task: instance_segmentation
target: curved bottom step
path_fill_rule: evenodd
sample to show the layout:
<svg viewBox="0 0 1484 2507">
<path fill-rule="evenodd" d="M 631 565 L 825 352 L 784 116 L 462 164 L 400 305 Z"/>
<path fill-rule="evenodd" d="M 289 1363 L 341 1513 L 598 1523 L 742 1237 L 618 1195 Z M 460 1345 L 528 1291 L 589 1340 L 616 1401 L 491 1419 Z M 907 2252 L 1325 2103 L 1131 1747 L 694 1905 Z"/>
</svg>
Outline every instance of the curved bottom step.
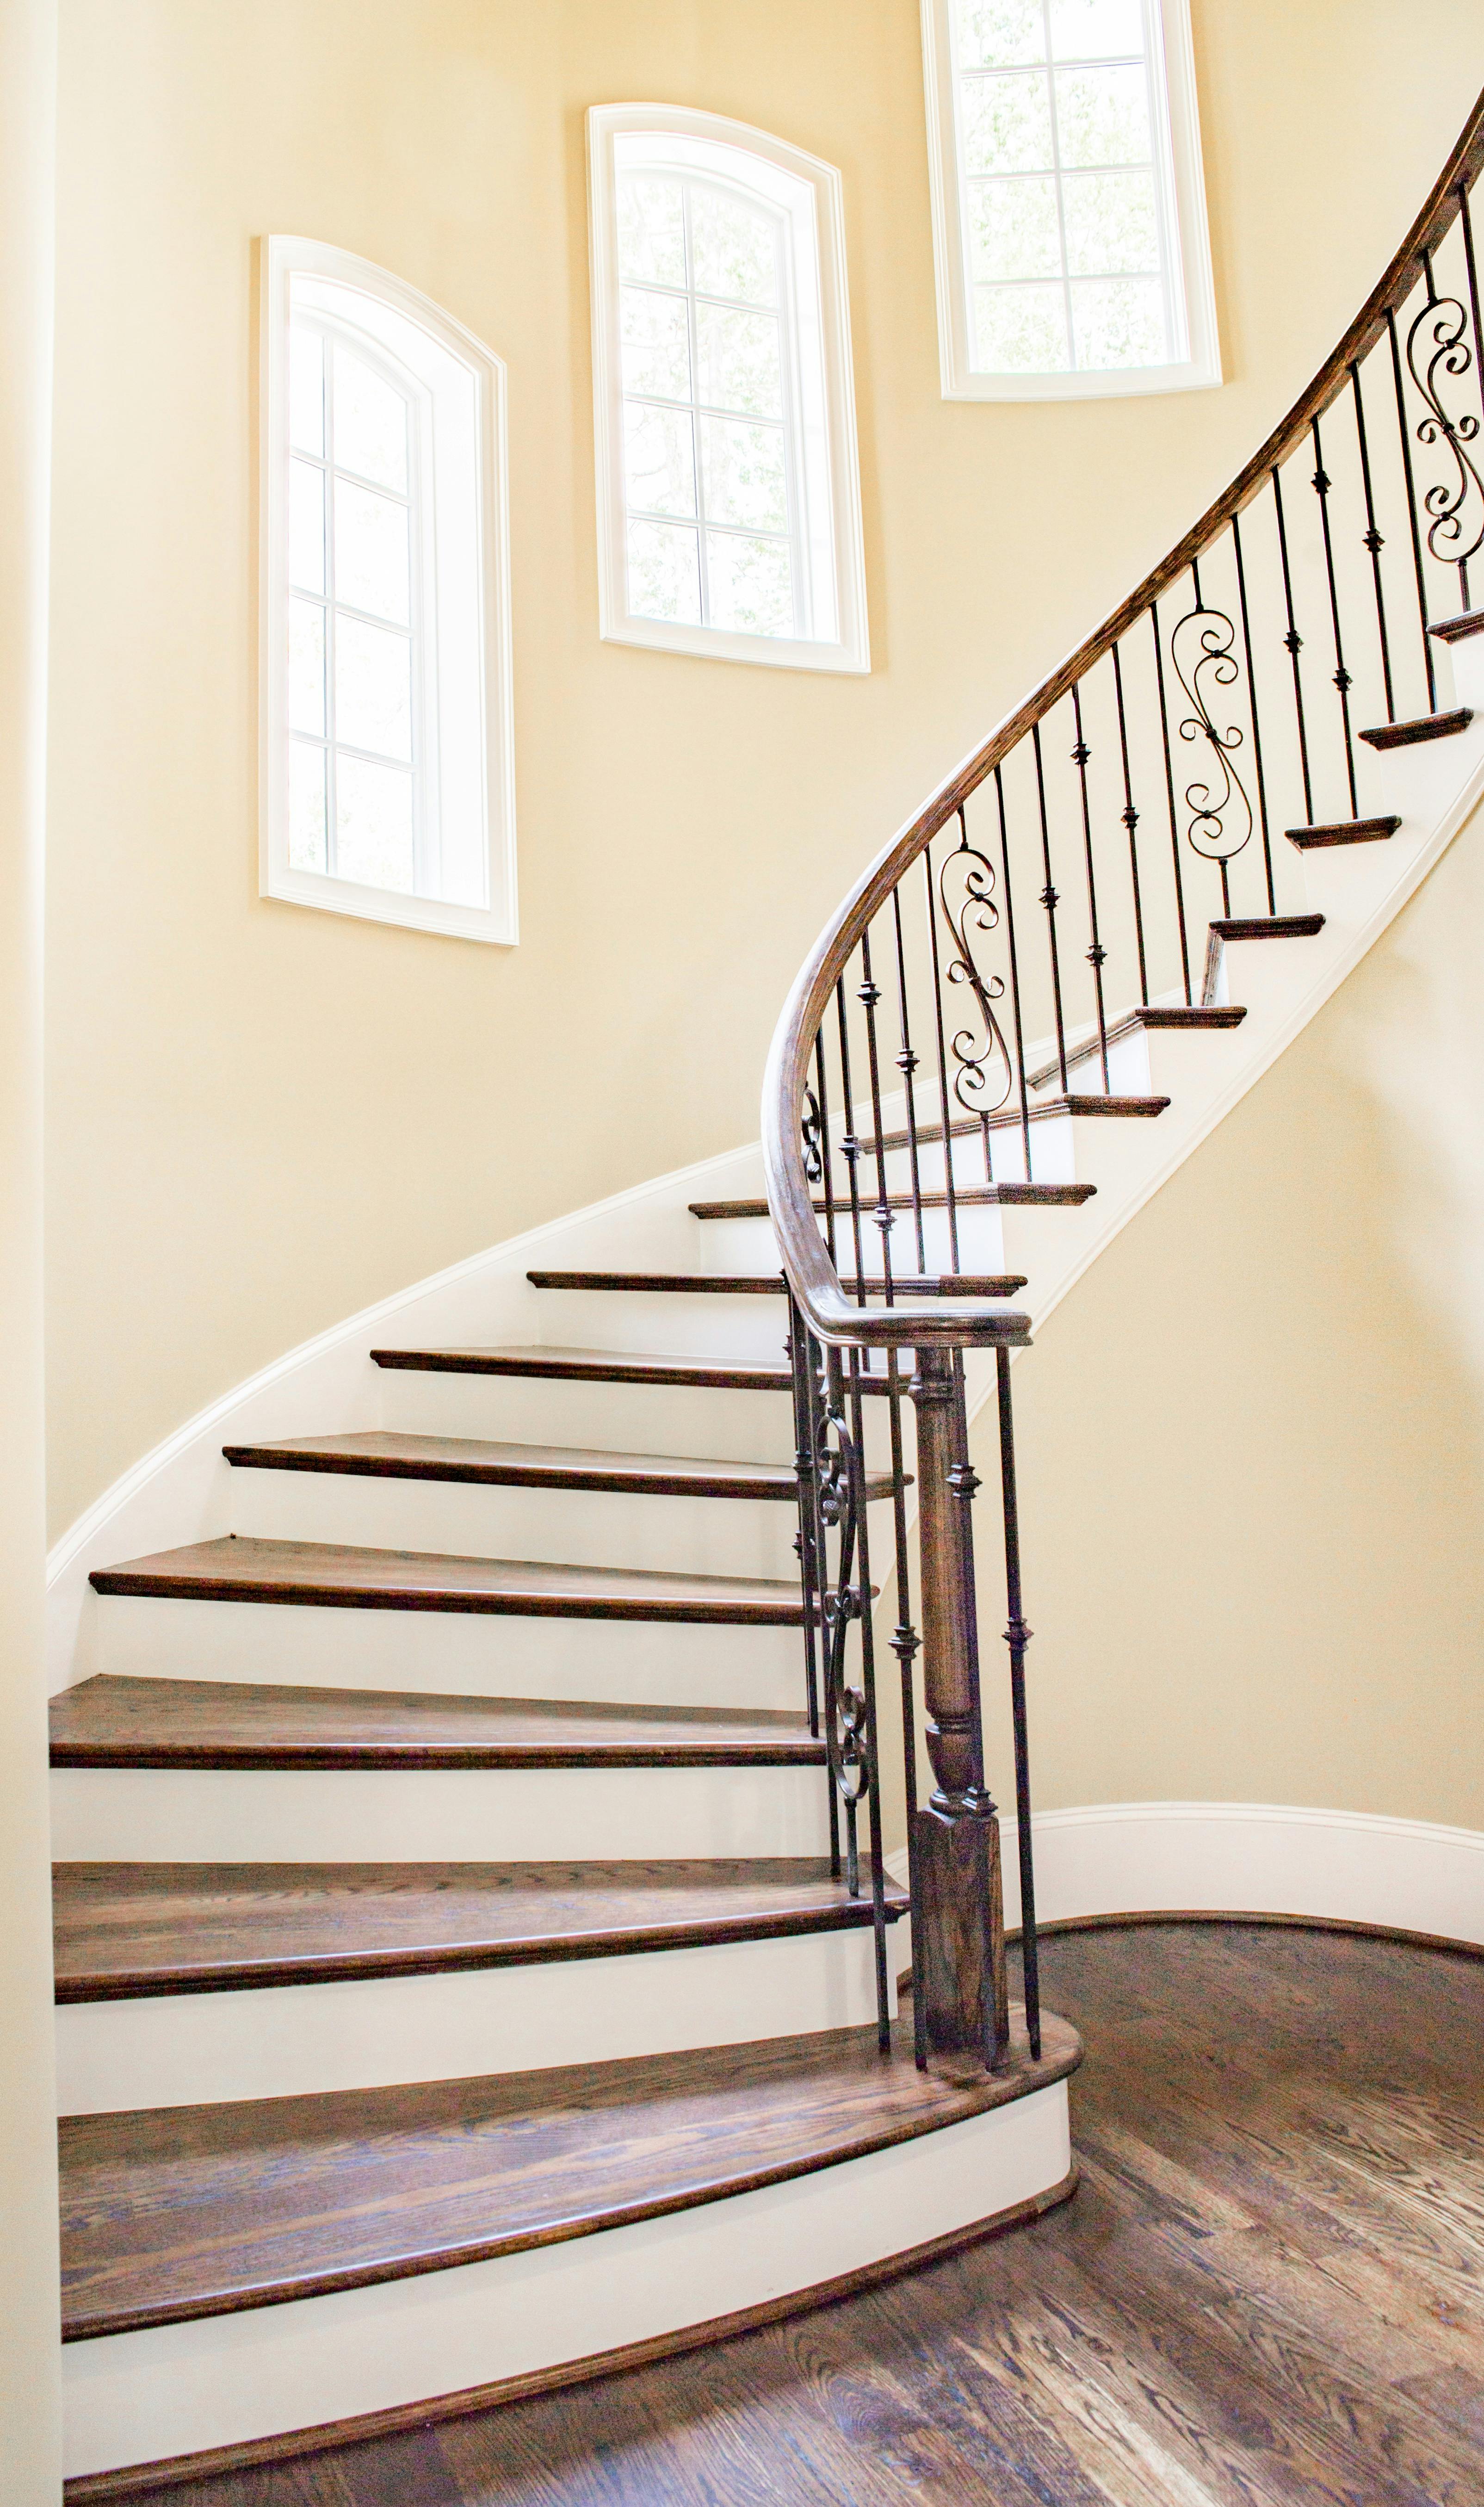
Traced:
<svg viewBox="0 0 1484 2507">
<path fill-rule="evenodd" d="M 1032 2063 L 1022 2035 L 1003 2074 L 959 2082 L 915 2072 L 908 2030 L 884 2059 L 869 2030 L 592 2070 L 444 2087 L 444 2096 L 493 2089 L 506 2166 L 464 2126 L 433 2137 L 461 2156 L 483 2234 L 451 2241 L 447 2181 L 440 2192 L 441 2247 L 423 2246 L 397 2203 L 379 2246 L 364 2207 L 371 2110 L 359 2115 L 360 2140 L 318 2129 L 306 2136 L 304 2238 L 283 2211 L 283 2118 L 238 2108 L 235 2144 L 271 2126 L 276 2235 L 252 2204 L 249 2246 L 232 2258 L 216 2203 L 240 2204 L 252 2167 L 242 2147 L 196 2177 L 194 2110 L 154 2118 L 106 2117 L 64 2132 L 64 2173 L 73 2175 L 71 2334 L 64 2356 L 69 2500 L 127 2495 L 172 2459 L 226 2449 L 237 2462 L 294 2452 L 293 2434 L 416 2410 L 456 2394 L 463 2405 L 601 2370 L 635 2345 L 674 2347 L 839 2293 L 834 2285 L 922 2260 L 922 2250 L 1028 2216 L 1066 2197 L 1072 2186 L 1066 2080 L 1082 2053 L 1074 2030 L 1048 2017 L 1042 2061 Z M 361 2258 L 324 2273 L 326 2213 L 341 2205 Z M 150 2307 L 151 2242 L 167 2273 L 201 2285 Z M 185 2153 L 173 2219 L 163 2180 Z"/>
</svg>

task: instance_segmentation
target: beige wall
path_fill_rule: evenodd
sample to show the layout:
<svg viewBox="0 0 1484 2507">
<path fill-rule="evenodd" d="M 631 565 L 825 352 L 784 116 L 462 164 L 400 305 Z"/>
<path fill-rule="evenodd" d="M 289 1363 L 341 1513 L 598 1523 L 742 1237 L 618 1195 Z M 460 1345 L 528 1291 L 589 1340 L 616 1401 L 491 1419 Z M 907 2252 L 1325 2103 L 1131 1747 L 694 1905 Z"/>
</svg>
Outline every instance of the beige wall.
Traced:
<svg viewBox="0 0 1484 2507">
<path fill-rule="evenodd" d="M 1484 1829 L 1484 1001 L 1478 976 L 1484 922 L 1484 812 L 1479 812 L 1366 960 L 1264 1078 L 1094 1265 L 1014 1368 L 1023 1482 L 1036 1799 L 1041 1808 L 1118 1799 L 1240 1799 L 1354 1809 Z M 1003 1691 L 1001 1622 L 986 1524 L 984 1638 L 989 1686 Z M 975 1440 L 987 1479 L 996 1449 L 988 1418 Z M 1008 1736 L 1000 1716 L 996 1772 L 1007 1793 Z"/>
<path fill-rule="evenodd" d="M 957 757 L 1164 547 L 1257 440 L 1375 276 L 1484 78 L 1484 22 L 1473 0 L 1196 1 L 1196 34 L 1228 386 L 1210 394 L 1058 407 L 945 406 L 938 394 L 916 0 L 63 0 L 51 1007 L 51 1438 L 54 1528 L 200 1403 L 331 1320 L 472 1250 L 643 1177 L 754 1136 L 761 1059 L 786 980 L 851 872 Z M 255 869 L 251 240 L 273 228 L 324 237 L 387 265 L 446 304 L 509 360 L 523 945 L 513 954 L 261 902 Z M 875 672 L 860 682 L 603 647 L 597 639 L 582 113 L 591 100 L 650 96 L 694 102 L 768 126 L 841 165 L 846 183 Z"/>
</svg>

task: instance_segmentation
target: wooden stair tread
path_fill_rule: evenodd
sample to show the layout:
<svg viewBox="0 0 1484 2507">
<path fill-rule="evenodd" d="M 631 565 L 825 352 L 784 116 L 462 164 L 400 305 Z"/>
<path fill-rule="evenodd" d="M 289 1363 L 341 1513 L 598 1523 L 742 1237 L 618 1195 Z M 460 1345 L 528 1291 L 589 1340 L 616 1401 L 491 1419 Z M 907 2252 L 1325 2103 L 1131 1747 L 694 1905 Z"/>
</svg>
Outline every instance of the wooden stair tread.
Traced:
<svg viewBox="0 0 1484 2507">
<path fill-rule="evenodd" d="M 1238 1026 L 1247 1014 L 1244 1007 L 1233 1005 L 1190 1004 L 1141 1004 L 1120 1014 L 1105 1026 L 1105 1036 L 1109 1047 L 1141 1029 L 1153 1032 L 1183 1030 L 1222 1030 Z M 1085 1061 L 1099 1059 L 1102 1048 L 1098 1035 L 1094 1033 L 1066 1047 L 1066 1066 L 1068 1071 Z M 1062 1064 L 1054 1059 L 1027 1075 L 1027 1087 L 1038 1090 L 1060 1077 Z M 1115 1099 L 1105 1101 L 1113 1106 L 1165 1108 L 1171 1100 L 1144 1098 Z M 1053 1108 L 1063 1103 L 1073 1107 L 1080 1114 L 1100 1099 L 1080 1097 L 1039 1101 Z M 977 1121 L 970 1120 L 961 1127 L 965 1132 L 978 1130 Z"/>
<path fill-rule="evenodd" d="M 1168 1096 L 1109 1095 L 1102 1092 L 1070 1093 L 1031 1103 L 1025 1111 L 1032 1122 L 1059 1117 L 1152 1118 L 1168 1108 L 1172 1101 Z M 949 1124 L 950 1139 L 982 1137 L 983 1130 L 1013 1130 L 1021 1125 L 1023 1111 L 1017 1105 L 986 1117 L 973 1116 L 957 1119 Z M 935 1118 L 925 1117 L 918 1122 L 917 1139 L 920 1150 L 930 1150 L 943 1144 L 943 1125 Z M 913 1136 L 906 1128 L 883 1135 L 879 1146 L 885 1153 L 910 1147 Z M 861 1158 L 875 1156 L 879 1144 L 874 1137 L 867 1137 L 859 1143 Z M 1124 1034 L 1135 1021 L 1125 1019 L 1119 1032 Z M 1095 1036 L 1090 1049 L 1095 1054 L 1100 1050 Z M 835 1141 L 831 1148 L 839 1155 L 841 1143 Z M 1028 1088 L 1038 1084 L 1028 1075 Z"/>
<path fill-rule="evenodd" d="M 603 1350 L 540 1344 L 443 1349 L 375 1348 L 369 1354 L 380 1368 L 564 1381 L 598 1381 L 715 1390 L 735 1389 L 791 1393 L 791 1377 L 786 1364 L 756 1359 L 701 1360 L 688 1356 Z"/>
<path fill-rule="evenodd" d="M 1484 610 L 1471 610 L 1431 622 L 1429 629 L 1430 634 L 1448 643 L 1466 639 L 1484 632 Z"/>
<path fill-rule="evenodd" d="M 1079 1206 L 1094 1195 L 1097 1186 L 1087 1183 L 1044 1183 L 1013 1181 L 1000 1184 L 956 1186 L 954 1198 L 957 1207 L 1020 1206 L 1039 1207 Z M 702 1220 L 763 1217 L 769 1215 L 766 1199 L 690 1204 L 691 1214 Z M 1011 1295 L 1026 1282 L 1011 1275 L 988 1275 L 995 1284 L 978 1293 Z M 947 1208 L 948 1197 L 945 1190 L 929 1189 L 921 1192 L 916 1206 L 925 1210 Z M 873 1186 L 863 1180 L 860 1194 L 862 1218 L 867 1218 L 882 1204 Z M 911 1211 L 915 1206 L 911 1192 L 891 1192 L 886 1198 L 892 1211 Z M 834 1205 L 837 1221 L 848 1221 L 851 1213 L 848 1195 L 837 1190 Z M 893 1284 L 898 1292 L 914 1293 L 914 1284 L 904 1277 Z M 829 1204 L 817 1195 L 813 1205 L 816 1213 L 827 1214 Z M 851 1294 L 855 1282 L 842 1279 L 842 1287 Z M 938 1283 L 934 1274 L 930 1289 L 935 1292 Z"/>
<path fill-rule="evenodd" d="M 1382 751 L 1458 735 L 1466 729 L 1473 719 L 1472 708 L 1462 707 L 1405 721 L 1389 723 L 1361 730 L 1357 736 L 1372 748 Z"/>
<path fill-rule="evenodd" d="M 879 2053 L 874 2026 L 715 2049 L 454 2082 L 73 2118 L 60 2125 L 64 2339 L 80 2340 L 377 2283 L 567 2239 L 784 2180 L 947 2126 L 1067 2075 L 1081 2055 L 1074 2030 L 1048 2015 L 1041 2062 L 1032 2066 L 1021 2032 L 1003 2073 L 957 2080 L 915 2069 L 910 2029 L 897 2024 L 890 2057 Z"/>
<path fill-rule="evenodd" d="M 1384 840 L 1395 833 L 1402 823 L 1399 816 L 1392 814 L 1371 818 L 1291 827 L 1285 831 L 1289 841 L 1301 850 L 1321 849 L 1353 843 Z"/>
<path fill-rule="evenodd" d="M 779 1295 L 786 1293 L 786 1282 L 780 1270 L 764 1274 L 661 1274 L 618 1272 L 528 1273 L 534 1285 L 559 1289 L 617 1291 Z M 893 1279 L 894 1293 L 927 1296 L 998 1295 L 1012 1293 L 1027 1284 L 1023 1278 L 1010 1275 L 904 1274 Z M 770 1211 L 765 1197 L 734 1202 L 691 1205 L 694 1216 L 768 1217 Z M 885 1293 L 885 1280 L 868 1276 L 864 1284 L 867 1295 Z M 861 1285 L 858 1277 L 842 1277 L 841 1286 L 847 1294 L 856 1296 Z"/>
<path fill-rule="evenodd" d="M 264 1864 L 73 1863 L 54 1867 L 54 1998 L 66 2003 L 453 1971 L 772 1938 L 870 1925 L 870 1894 L 851 1899 L 825 1860 L 776 1859 L 484 1864 Z M 887 1881 L 887 1910 L 893 1922 L 908 1908 L 905 1893 Z"/>
<path fill-rule="evenodd" d="M 422 1770 L 586 1766 L 822 1765 L 826 1745 L 810 1734 L 804 1715 L 767 1710 L 676 1707 L 157 1678 L 101 1674 L 61 1692 L 51 1700 L 51 1761 L 54 1767 L 411 1768 Z"/>
<path fill-rule="evenodd" d="M 155 1553 L 92 1572 L 90 1581 L 103 1594 L 279 1604 L 452 1612 L 525 1617 L 596 1617 L 771 1625 L 802 1624 L 802 1604 L 797 1586 L 786 1580 L 688 1575 L 663 1571 L 523 1561 L 344 1544 L 226 1537 Z"/>
<path fill-rule="evenodd" d="M 458 1438 L 378 1430 L 336 1435 L 289 1438 L 273 1443 L 225 1446 L 223 1452 L 233 1467 L 471 1484 L 796 1502 L 797 1478 L 793 1464 L 719 1461 Z M 871 1497 L 890 1495 L 890 1477 L 877 1474 L 867 1481 Z"/>
</svg>

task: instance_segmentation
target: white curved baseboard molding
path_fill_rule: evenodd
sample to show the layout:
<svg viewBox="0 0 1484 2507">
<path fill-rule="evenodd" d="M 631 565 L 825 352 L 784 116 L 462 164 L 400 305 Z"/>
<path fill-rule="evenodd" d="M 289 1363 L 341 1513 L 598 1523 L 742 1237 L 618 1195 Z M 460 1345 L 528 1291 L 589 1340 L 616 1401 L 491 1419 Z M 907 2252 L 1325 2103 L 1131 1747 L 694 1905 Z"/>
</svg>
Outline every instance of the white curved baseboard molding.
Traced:
<svg viewBox="0 0 1484 2507">
<path fill-rule="evenodd" d="M 1042 1926 L 1131 1914 L 1245 1913 L 1380 1928 L 1484 1948 L 1484 1833 L 1416 1821 L 1318 1808 L 1245 1803 L 1152 1801 L 1083 1806 L 1042 1813 L 1033 1819 L 1037 1915 Z M 1003 1835 L 1006 1923 L 1020 1925 L 1020 1899 L 1014 1825 L 1006 1821 Z M 904 1852 L 887 1857 L 888 1870 L 905 1881 Z"/>
</svg>

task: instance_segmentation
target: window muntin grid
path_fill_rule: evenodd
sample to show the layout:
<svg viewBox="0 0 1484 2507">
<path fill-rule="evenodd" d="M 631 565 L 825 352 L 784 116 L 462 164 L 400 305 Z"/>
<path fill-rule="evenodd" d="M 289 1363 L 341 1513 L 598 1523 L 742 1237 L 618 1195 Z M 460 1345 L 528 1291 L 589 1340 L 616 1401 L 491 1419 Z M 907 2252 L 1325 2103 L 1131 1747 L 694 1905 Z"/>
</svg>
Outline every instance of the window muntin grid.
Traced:
<svg viewBox="0 0 1484 2507">
<path fill-rule="evenodd" d="M 950 0 L 963 246 L 972 373 L 1015 375 L 1112 372 L 1172 365 L 1186 356 L 1173 236 L 1173 183 L 1154 76 L 1159 0 Z"/>
<path fill-rule="evenodd" d="M 437 887 L 424 682 L 429 654 L 420 567 L 422 452 L 418 385 L 361 337 L 348 338 L 332 322 L 295 312 L 289 326 L 288 653 L 286 682 L 289 740 L 288 864 L 392 892 L 432 894 Z"/>
<path fill-rule="evenodd" d="M 811 633 L 808 573 L 803 552 L 792 329 L 793 306 L 787 219 L 770 203 L 727 183 L 667 166 L 629 166 L 617 177 L 619 342 L 627 598 L 633 617 L 776 637 L 806 638 Z"/>
</svg>

